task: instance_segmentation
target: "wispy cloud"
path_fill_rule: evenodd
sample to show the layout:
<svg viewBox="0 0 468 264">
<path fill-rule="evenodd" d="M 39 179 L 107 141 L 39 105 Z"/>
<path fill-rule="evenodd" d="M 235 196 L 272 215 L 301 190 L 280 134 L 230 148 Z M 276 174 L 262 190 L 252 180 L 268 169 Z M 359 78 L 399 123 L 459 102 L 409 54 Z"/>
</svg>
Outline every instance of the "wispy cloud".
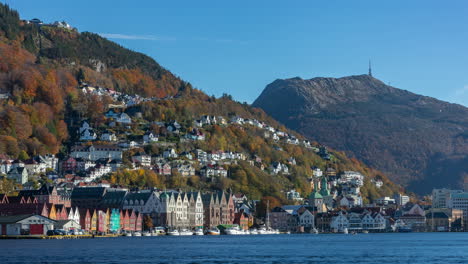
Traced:
<svg viewBox="0 0 468 264">
<path fill-rule="evenodd" d="M 448 101 L 460 104 L 466 106 L 468 106 L 468 85 L 465 85 L 461 88 L 455 89 L 453 92 L 448 95 L 447 101 Z"/>
<path fill-rule="evenodd" d="M 110 33 L 99 33 L 100 36 L 111 39 L 116 39 L 135 40 L 141 40 L 160 41 L 171 41 L 175 40 L 175 38 L 163 36 L 149 35 L 134 35 L 130 34 Z"/>
<path fill-rule="evenodd" d="M 248 44 L 248 41 L 242 40 L 231 39 L 217 38 L 198 37 L 194 37 L 193 40 L 198 41 L 212 42 L 216 43 L 235 44 L 239 44 L 244 45 Z"/>
</svg>

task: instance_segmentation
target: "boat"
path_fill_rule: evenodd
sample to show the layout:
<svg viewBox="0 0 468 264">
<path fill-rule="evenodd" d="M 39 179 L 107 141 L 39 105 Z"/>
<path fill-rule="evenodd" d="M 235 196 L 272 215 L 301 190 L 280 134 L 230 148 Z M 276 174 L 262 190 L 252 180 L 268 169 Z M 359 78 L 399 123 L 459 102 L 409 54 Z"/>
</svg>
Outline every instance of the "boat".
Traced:
<svg viewBox="0 0 468 264">
<path fill-rule="evenodd" d="M 242 235 L 243 233 L 243 231 L 239 229 L 239 226 L 235 225 L 237 226 L 228 227 L 230 228 L 225 229 L 225 231 L 224 231 L 226 235 Z"/>
<path fill-rule="evenodd" d="M 152 235 L 151 232 L 147 231 L 148 232 L 143 232 L 142 235 L 145 236 L 151 236 Z"/>
<path fill-rule="evenodd" d="M 180 234 L 178 230 L 176 228 L 175 230 L 169 231 L 168 230 L 167 235 L 172 236 L 179 236 Z"/>
<path fill-rule="evenodd" d="M 220 231 L 219 229 L 215 227 L 216 228 L 213 228 L 209 229 L 206 233 L 206 235 L 220 235 Z"/>
<path fill-rule="evenodd" d="M 343 234 L 348 234 L 348 228 L 344 228 L 342 231 Z"/>
<path fill-rule="evenodd" d="M 153 232 L 152 233 L 153 236 L 162 235 L 166 235 L 165 228 L 163 227 L 155 227 Z"/>
<path fill-rule="evenodd" d="M 193 235 L 193 232 L 187 229 L 182 229 L 179 233 L 180 236 L 187 236 L 191 235 L 189 236 Z"/>
<path fill-rule="evenodd" d="M 318 234 L 319 233 L 317 229 L 316 228 L 312 228 L 314 229 L 311 229 L 311 233 L 314 234 Z"/>
<path fill-rule="evenodd" d="M 125 231 L 124 236 L 131 237 L 132 235 L 132 233 L 130 232 L 126 232 Z"/>
<path fill-rule="evenodd" d="M 258 234 L 263 235 L 269 234 L 270 233 L 267 229 L 266 227 L 262 227 L 258 229 Z"/>
<path fill-rule="evenodd" d="M 196 229 L 193 233 L 193 235 L 204 235 L 203 229 L 199 228 L 200 229 Z"/>
<path fill-rule="evenodd" d="M 251 229 L 250 231 L 250 235 L 258 235 L 258 233 L 257 229 Z"/>
<path fill-rule="evenodd" d="M 363 230 L 362 233 L 367 234 L 370 232 L 367 230 Z"/>
<path fill-rule="evenodd" d="M 133 236 L 140 237 L 138 236 L 142 236 L 141 232 L 136 231 L 136 232 L 133 233 Z"/>
</svg>

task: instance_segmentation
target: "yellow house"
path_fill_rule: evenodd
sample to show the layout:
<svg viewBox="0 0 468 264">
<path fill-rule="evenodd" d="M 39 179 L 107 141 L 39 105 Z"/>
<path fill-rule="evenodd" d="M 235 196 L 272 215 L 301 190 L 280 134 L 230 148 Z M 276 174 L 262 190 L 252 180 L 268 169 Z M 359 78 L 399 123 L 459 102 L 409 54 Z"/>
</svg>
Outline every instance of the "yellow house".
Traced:
<svg viewBox="0 0 468 264">
<path fill-rule="evenodd" d="M 56 209 L 54 204 L 52 204 L 50 209 L 49 212 L 49 218 L 55 220 L 57 220 Z"/>
<path fill-rule="evenodd" d="M 97 212 L 95 209 L 92 214 L 91 221 L 91 232 L 96 232 L 97 230 L 97 223 L 98 217 Z"/>
</svg>

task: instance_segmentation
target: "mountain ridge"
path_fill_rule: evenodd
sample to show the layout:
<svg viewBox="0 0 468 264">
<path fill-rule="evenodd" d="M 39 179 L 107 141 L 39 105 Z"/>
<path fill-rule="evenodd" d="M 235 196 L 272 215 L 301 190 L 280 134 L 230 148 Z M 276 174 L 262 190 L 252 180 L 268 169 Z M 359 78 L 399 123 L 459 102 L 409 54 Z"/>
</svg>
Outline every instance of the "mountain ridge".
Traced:
<svg viewBox="0 0 468 264">
<path fill-rule="evenodd" d="M 297 77 L 283 80 L 279 79 L 268 85 L 251 106 L 260 108 L 279 121 L 311 139 L 316 140 L 337 149 L 344 150 L 349 154 L 389 174 L 392 180 L 398 181 L 420 193 L 429 192 L 431 187 L 443 187 L 443 182 L 435 174 L 447 176 L 447 184 L 453 187 L 460 186 L 461 180 L 468 170 L 464 164 L 468 150 L 466 131 L 468 126 L 468 108 L 386 85 L 381 81 L 367 75 L 357 75 L 338 78 L 314 78 L 306 80 Z M 399 146 L 394 142 L 401 142 L 405 146 Z M 378 161 L 380 156 L 384 162 Z M 405 158 L 397 157 L 402 154 Z"/>
</svg>

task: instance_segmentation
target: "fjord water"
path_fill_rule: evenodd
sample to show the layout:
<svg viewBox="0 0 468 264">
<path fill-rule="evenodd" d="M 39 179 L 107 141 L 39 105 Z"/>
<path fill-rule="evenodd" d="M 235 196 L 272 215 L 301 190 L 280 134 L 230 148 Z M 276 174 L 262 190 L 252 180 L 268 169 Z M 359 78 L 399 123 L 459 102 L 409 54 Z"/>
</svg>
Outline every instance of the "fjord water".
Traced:
<svg viewBox="0 0 468 264">
<path fill-rule="evenodd" d="M 65 240 L 0 240 L 0 263 L 161 263 L 320 263 L 409 263 L 413 264 L 450 263 L 468 263 L 468 233 L 396 233 L 392 234 L 369 234 L 347 235 L 334 234 L 308 235 L 221 236 L 157 237 L 132 237 Z"/>
</svg>

